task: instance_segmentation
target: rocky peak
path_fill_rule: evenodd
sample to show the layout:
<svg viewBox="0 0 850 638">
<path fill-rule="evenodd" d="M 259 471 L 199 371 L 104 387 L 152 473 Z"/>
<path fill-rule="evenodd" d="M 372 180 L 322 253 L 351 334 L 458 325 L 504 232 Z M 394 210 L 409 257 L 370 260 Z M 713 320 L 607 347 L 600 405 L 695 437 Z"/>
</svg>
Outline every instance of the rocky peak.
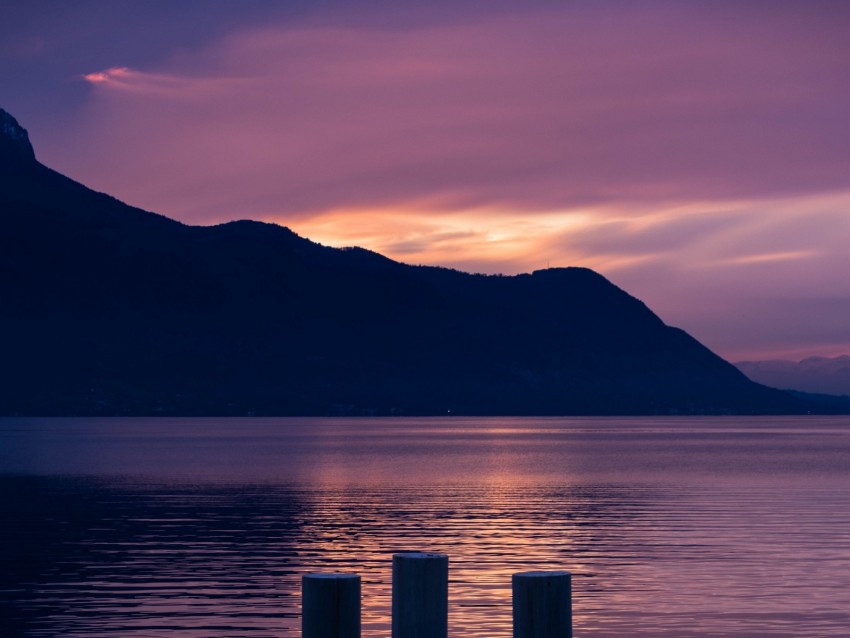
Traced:
<svg viewBox="0 0 850 638">
<path fill-rule="evenodd" d="M 0 108 L 0 155 L 15 155 L 29 159 L 35 159 L 34 150 L 29 140 L 27 131 L 23 128 L 11 114 Z"/>
</svg>

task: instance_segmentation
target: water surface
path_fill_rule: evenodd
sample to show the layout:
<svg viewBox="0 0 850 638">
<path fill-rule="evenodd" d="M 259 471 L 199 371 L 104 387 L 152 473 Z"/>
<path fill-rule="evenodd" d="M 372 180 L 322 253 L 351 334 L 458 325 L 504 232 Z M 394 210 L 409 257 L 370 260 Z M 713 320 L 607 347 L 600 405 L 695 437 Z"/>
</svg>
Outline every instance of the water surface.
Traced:
<svg viewBox="0 0 850 638">
<path fill-rule="evenodd" d="M 0 504 L 5 517 L 0 536 L 0 618 L 3 636 L 295 637 L 299 632 L 300 574 L 309 571 L 353 571 L 363 576 L 363 635 L 389 637 L 390 559 L 395 550 L 441 551 L 450 555 L 450 634 L 460 637 L 510 636 L 510 574 L 531 569 L 569 569 L 573 574 L 575 633 L 577 637 L 845 637 L 850 626 L 850 421 L 846 418 L 733 418 L 673 419 L 0 419 Z"/>
</svg>

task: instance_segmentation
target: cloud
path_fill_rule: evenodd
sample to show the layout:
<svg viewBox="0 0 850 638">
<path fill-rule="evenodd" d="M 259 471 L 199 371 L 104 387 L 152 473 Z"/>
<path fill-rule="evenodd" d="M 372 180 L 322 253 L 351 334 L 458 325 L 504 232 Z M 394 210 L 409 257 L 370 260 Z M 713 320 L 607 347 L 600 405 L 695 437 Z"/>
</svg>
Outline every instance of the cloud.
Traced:
<svg viewBox="0 0 850 638">
<path fill-rule="evenodd" d="M 101 71 L 83 75 L 83 79 L 93 84 L 108 83 L 116 84 L 120 86 L 125 79 L 132 78 L 133 74 L 128 67 L 114 67 Z"/>
<path fill-rule="evenodd" d="M 793 333 L 767 327 L 768 297 L 805 305 L 805 295 L 850 296 L 839 273 L 847 271 L 850 152 L 850 84 L 845 79 L 850 50 L 850 11 L 843 3 L 736 3 L 611 2 L 547 3 L 492 10 L 483 2 L 428 14 L 408 3 L 359 12 L 329 7 L 302 19 L 236 32 L 200 48 L 181 50 L 154 68 L 112 66 L 113 60 L 84 72 L 90 98 L 79 118 L 38 153 L 46 162 L 95 187 L 133 203 L 193 223 L 214 223 L 244 217 L 274 221 L 332 245 L 359 244 L 411 263 L 436 263 L 483 272 L 514 272 L 554 265 L 583 265 L 596 268 L 657 309 L 665 320 L 684 326 L 724 353 L 742 352 L 747 340 L 776 348 Z M 811 319 L 812 334 L 832 335 L 825 317 Z"/>
<path fill-rule="evenodd" d="M 433 213 L 485 206 L 534 212 L 605 203 L 665 203 L 809 193 L 845 187 L 850 161 L 850 131 L 844 124 L 850 96 L 839 54 L 824 45 L 822 34 L 806 33 L 769 13 L 742 12 L 735 27 L 719 22 L 717 12 L 653 4 L 642 10 L 592 11 L 582 3 L 579 10 L 555 8 L 396 30 L 363 23 L 275 28 L 238 34 L 156 71 L 120 68 L 86 74 L 96 92 L 89 122 L 124 131 L 112 141 L 98 142 L 111 156 L 125 148 L 122 163 L 157 178 L 159 159 L 143 151 L 153 145 L 174 160 L 162 168 L 166 188 L 139 188 L 118 179 L 138 202 L 195 220 L 270 212 L 295 218 L 338 208 L 410 207 L 411 203 L 430 199 Z M 111 179 L 105 159 L 84 170 Z M 179 161 L 183 188 L 166 178 Z M 208 197 L 197 197 L 201 183 Z"/>
<path fill-rule="evenodd" d="M 469 271 L 491 273 L 518 272 L 558 265 L 567 265 L 574 261 L 566 257 L 563 250 L 547 252 L 544 248 L 551 234 L 582 225 L 588 214 L 574 212 L 531 216 L 502 211 L 482 209 L 435 215 L 429 215 L 419 211 L 358 211 L 342 210 L 300 220 L 290 225 L 296 232 L 326 244 L 338 246 L 356 245 L 365 246 L 398 260 L 415 264 L 443 265 Z M 269 216 L 266 221 L 281 221 Z"/>
<path fill-rule="evenodd" d="M 728 259 L 725 263 L 729 265 L 743 265 L 771 263 L 781 261 L 795 261 L 815 257 L 818 253 L 815 251 L 808 251 L 803 250 L 797 251 L 776 252 L 755 254 Z"/>
<path fill-rule="evenodd" d="M 670 324 L 682 326 L 716 351 L 733 359 L 781 357 L 797 358 L 811 354 L 832 356 L 849 351 L 850 343 L 845 302 L 850 301 L 850 253 L 845 249 L 850 231 L 850 191 L 839 194 L 728 203 L 722 211 L 726 224 L 700 224 L 701 219 L 710 217 L 711 208 L 694 216 L 693 232 L 667 244 L 665 224 L 659 221 L 654 232 L 645 242 L 642 261 L 606 271 L 613 281 L 645 301 Z M 609 253 L 604 246 L 583 256 L 590 264 L 620 255 L 619 245 L 629 241 L 613 232 Z M 671 216 L 669 229 L 674 239 L 681 228 Z"/>
</svg>

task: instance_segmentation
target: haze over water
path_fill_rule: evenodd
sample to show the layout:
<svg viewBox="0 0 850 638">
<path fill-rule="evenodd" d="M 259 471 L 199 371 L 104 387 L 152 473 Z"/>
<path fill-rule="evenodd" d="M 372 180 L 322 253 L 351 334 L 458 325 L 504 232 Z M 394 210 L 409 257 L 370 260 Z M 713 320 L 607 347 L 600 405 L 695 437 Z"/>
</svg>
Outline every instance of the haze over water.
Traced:
<svg viewBox="0 0 850 638">
<path fill-rule="evenodd" d="M 363 576 L 363 635 L 389 636 L 390 554 L 402 550 L 444 551 L 450 555 L 450 633 L 455 636 L 510 636 L 510 574 L 531 569 L 569 569 L 573 574 L 575 634 L 580 637 L 821 637 L 846 636 L 850 618 L 850 421 L 847 417 L 770 418 L 462 419 L 8 419 L 0 421 L 0 498 L 5 520 L 1 533 L 0 617 L 4 636 L 129 636 L 220 637 L 298 636 L 300 623 L 300 574 L 310 571 L 354 571 Z"/>
</svg>

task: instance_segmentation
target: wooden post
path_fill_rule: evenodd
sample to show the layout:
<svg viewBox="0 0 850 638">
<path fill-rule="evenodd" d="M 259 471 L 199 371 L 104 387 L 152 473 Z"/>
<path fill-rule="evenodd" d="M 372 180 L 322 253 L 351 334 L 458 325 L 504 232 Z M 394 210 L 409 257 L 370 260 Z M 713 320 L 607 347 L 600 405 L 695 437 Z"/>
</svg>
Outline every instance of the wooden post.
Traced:
<svg viewBox="0 0 850 638">
<path fill-rule="evenodd" d="M 313 573 L 302 575 L 302 638 L 360 638 L 361 628 L 361 581 L 359 575 L 336 573 Z"/>
<path fill-rule="evenodd" d="M 392 638 L 447 638 L 448 630 L 448 556 L 444 554 L 430 553 L 398 553 L 393 556 L 392 587 Z"/>
<path fill-rule="evenodd" d="M 514 574 L 512 578 L 513 608 L 513 638 L 572 638 L 571 577 L 571 573 L 564 571 L 533 571 Z"/>
</svg>

